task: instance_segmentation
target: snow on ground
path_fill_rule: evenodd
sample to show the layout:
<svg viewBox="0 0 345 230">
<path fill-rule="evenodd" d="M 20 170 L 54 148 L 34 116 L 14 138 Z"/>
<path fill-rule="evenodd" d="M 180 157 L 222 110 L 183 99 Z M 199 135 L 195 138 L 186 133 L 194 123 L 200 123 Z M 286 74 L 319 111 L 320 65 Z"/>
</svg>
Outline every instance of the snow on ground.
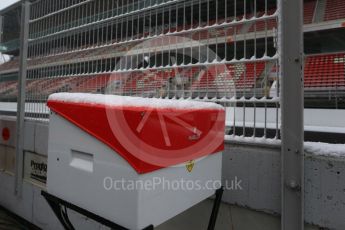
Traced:
<svg viewBox="0 0 345 230">
<path fill-rule="evenodd" d="M 226 141 L 234 141 L 242 143 L 254 144 L 275 145 L 280 145 L 281 143 L 282 142 L 278 139 L 261 138 L 257 137 L 256 138 L 252 137 L 236 136 L 230 135 L 226 135 L 225 138 Z"/>
<path fill-rule="evenodd" d="M 345 157 L 345 144 L 332 144 L 317 142 L 305 142 L 304 146 L 305 150 L 305 152 L 316 155 L 325 156 Z"/>
<path fill-rule="evenodd" d="M 305 142 L 304 145 L 304 149 L 307 153 L 319 156 L 345 157 L 345 144 L 333 144 L 317 142 Z M 241 143 L 255 144 L 276 145 L 280 145 L 281 141 L 277 139 L 256 138 L 239 136 L 226 135 L 225 138 L 226 141 L 235 141 Z"/>
</svg>

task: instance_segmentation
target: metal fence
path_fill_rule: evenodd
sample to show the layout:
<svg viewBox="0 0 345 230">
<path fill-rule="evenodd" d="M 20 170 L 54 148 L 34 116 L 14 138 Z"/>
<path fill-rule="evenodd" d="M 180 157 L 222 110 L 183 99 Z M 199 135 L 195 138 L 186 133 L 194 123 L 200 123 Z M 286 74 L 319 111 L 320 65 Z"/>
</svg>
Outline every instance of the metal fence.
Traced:
<svg viewBox="0 0 345 230">
<path fill-rule="evenodd" d="M 116 94 L 177 99 L 181 98 L 210 101 L 224 104 L 233 118 L 226 123 L 232 129 L 228 132 L 233 135 L 258 136 L 268 137 L 268 129 L 274 129 L 273 139 L 279 137 L 278 111 L 279 99 L 278 57 L 276 48 L 277 8 L 276 1 L 261 0 L 251 1 L 247 0 L 237 1 L 216 0 L 212 1 L 199 0 L 187 1 L 166 0 L 126 1 L 105 0 L 101 1 L 80 1 L 73 3 L 69 1 L 61 1 L 61 5 L 55 5 L 43 0 L 34 3 L 31 7 L 29 50 L 29 66 L 26 89 L 27 115 L 31 118 L 44 118 L 48 111 L 45 105 L 48 95 L 55 92 L 82 92 Z M 266 118 L 257 123 L 255 117 L 267 117 L 269 112 L 277 116 L 269 125 Z M 250 122 L 246 122 L 248 116 L 255 118 Z M 264 131 L 257 132 L 258 127 Z M 273 82 L 277 87 L 272 89 Z"/>
</svg>

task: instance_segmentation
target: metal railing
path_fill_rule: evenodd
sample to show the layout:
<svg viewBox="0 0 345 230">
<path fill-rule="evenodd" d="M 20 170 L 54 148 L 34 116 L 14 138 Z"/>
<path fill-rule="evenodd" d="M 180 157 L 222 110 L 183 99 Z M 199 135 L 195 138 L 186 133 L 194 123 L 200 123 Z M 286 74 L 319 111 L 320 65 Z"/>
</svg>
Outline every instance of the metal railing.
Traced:
<svg viewBox="0 0 345 230">
<path fill-rule="evenodd" d="M 38 118 L 43 113 L 48 111 L 44 104 L 49 94 L 62 91 L 77 92 L 109 93 L 153 97 L 180 98 L 213 101 L 227 106 L 240 104 L 245 118 L 248 105 L 255 108 L 249 112 L 257 115 L 257 107 L 279 107 L 279 86 L 274 93 L 268 89 L 273 81 L 271 75 L 278 75 L 278 57 L 275 46 L 276 42 L 272 35 L 273 28 L 277 25 L 276 1 L 264 1 L 264 4 L 257 5 L 257 1 L 230 1 L 221 0 L 213 1 L 195 0 L 193 1 L 145 1 L 145 7 L 139 9 L 136 1 L 122 1 L 125 11 L 121 8 L 111 8 L 104 12 L 113 12 L 106 18 L 88 20 L 91 14 L 98 15 L 106 2 L 97 1 L 100 7 L 89 13 L 86 2 L 80 6 L 69 6 L 78 12 L 77 16 L 63 24 L 72 23 L 76 20 L 94 25 L 85 27 L 79 23 L 65 30 L 60 30 L 47 36 L 41 34 L 40 38 L 30 40 L 29 54 L 35 61 L 35 57 L 46 57 L 53 58 L 60 53 L 65 53 L 66 58 L 59 62 L 39 62 L 33 67 L 29 67 L 27 87 L 27 102 L 36 104 Z M 57 23 L 44 13 L 45 16 L 32 19 L 30 25 L 37 29 L 31 30 L 31 35 L 41 33 L 46 28 L 53 28 Z M 36 28 L 36 23 L 42 23 L 46 26 Z M 74 53 L 70 51 L 85 50 Z M 111 2 L 109 6 L 117 6 Z M 64 13 L 71 9 L 65 8 Z M 245 121 L 242 128 L 246 129 Z M 58 15 L 51 12 L 51 16 Z M 275 77 L 279 85 L 279 78 Z M 83 52 L 88 55 L 79 55 Z M 102 48 L 105 44 L 109 47 Z M 234 122 L 233 126 L 239 125 Z"/>
</svg>

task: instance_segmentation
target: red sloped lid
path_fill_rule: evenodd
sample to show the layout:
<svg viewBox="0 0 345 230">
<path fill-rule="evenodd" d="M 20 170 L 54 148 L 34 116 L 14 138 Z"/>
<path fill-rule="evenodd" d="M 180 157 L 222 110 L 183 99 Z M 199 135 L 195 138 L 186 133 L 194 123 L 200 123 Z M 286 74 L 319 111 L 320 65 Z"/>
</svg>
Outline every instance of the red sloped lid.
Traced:
<svg viewBox="0 0 345 230">
<path fill-rule="evenodd" d="M 200 158 L 224 150 L 225 111 L 221 106 L 211 103 L 178 100 L 148 99 L 107 95 L 64 93 L 60 93 L 49 96 L 48 105 L 50 109 L 72 123 L 110 147 L 120 155 L 139 173 L 147 173 L 158 169 L 176 165 Z"/>
</svg>

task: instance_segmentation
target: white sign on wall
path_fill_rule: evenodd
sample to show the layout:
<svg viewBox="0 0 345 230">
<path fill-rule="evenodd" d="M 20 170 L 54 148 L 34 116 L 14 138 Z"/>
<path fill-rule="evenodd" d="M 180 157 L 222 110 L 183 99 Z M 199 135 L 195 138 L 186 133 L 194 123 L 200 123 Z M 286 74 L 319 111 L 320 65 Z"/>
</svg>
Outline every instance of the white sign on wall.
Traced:
<svg viewBox="0 0 345 230">
<path fill-rule="evenodd" d="M 37 184 L 45 186 L 47 178 L 47 157 L 42 155 L 30 152 L 25 152 L 24 171 L 24 178 L 29 181 L 34 183 Z"/>
</svg>

